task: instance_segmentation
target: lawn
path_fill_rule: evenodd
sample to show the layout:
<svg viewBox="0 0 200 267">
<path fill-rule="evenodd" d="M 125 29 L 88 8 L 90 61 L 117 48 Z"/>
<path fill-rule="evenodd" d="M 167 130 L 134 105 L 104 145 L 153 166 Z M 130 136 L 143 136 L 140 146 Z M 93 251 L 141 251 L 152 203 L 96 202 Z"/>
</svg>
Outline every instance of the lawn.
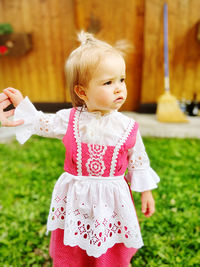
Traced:
<svg viewBox="0 0 200 267">
<path fill-rule="evenodd" d="M 177 266 L 199 266 L 200 259 L 199 214 L 199 208 L 200 196 L 199 192 L 200 168 L 200 140 L 191 139 L 144 138 L 144 142 L 153 167 L 162 179 L 158 189 L 153 191 L 156 202 L 156 212 L 152 218 L 145 218 L 140 211 L 140 193 L 133 193 L 134 199 L 140 223 L 145 246 L 137 252 L 131 265 L 138 267 L 148 266 L 152 267 Z M 57 179 L 63 171 L 64 148 L 59 140 L 47 139 L 34 137 L 23 146 L 15 142 L 8 144 L 0 144 L 0 259 L 0 267 L 41 266 L 52 266 L 48 253 L 49 236 L 46 236 L 46 223 L 52 190 Z"/>
</svg>

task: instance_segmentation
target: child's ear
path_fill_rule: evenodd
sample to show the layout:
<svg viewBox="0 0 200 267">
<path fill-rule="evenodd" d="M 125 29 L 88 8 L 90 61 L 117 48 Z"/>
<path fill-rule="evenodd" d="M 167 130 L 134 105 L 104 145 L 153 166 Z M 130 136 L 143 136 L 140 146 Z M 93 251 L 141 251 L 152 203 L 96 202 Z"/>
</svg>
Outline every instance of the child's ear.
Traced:
<svg viewBox="0 0 200 267">
<path fill-rule="evenodd" d="M 85 101 L 86 99 L 87 101 L 86 91 L 85 93 L 85 88 L 83 86 L 79 85 L 75 85 L 74 88 L 75 93 L 76 93 L 79 98 Z"/>
</svg>

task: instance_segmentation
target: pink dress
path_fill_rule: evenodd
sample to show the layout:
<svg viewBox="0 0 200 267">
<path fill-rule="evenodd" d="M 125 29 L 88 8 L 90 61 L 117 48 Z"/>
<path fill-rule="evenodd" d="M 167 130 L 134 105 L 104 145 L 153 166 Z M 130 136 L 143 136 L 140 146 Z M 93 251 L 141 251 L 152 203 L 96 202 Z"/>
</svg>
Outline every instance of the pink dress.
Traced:
<svg viewBox="0 0 200 267">
<path fill-rule="evenodd" d="M 143 244 L 139 225 L 130 190 L 138 192 L 155 189 L 160 179 L 151 167 L 137 124 L 134 120 L 117 111 L 103 116 L 98 112 L 89 112 L 85 108 L 82 113 L 79 108 L 61 110 L 54 114 L 46 114 L 36 109 L 27 97 L 15 109 L 14 120 L 23 119 L 25 124 L 16 128 L 16 138 L 22 145 L 34 134 L 46 137 L 62 139 L 66 149 L 66 155 L 64 168 L 65 172 L 59 177 L 53 191 L 47 226 L 47 231 L 52 231 L 50 251 L 55 266 L 88 267 L 88 266 L 99 267 L 115 266 L 124 267 L 128 266 L 131 258 Z M 125 181 L 124 174 L 128 168 Z M 130 183 L 129 187 L 126 180 Z"/>
<path fill-rule="evenodd" d="M 79 134 L 79 111 L 73 108 L 71 111 L 69 122 L 66 134 L 62 140 L 66 148 L 66 155 L 64 167 L 67 174 L 60 177 L 55 186 L 52 199 L 48 221 L 48 230 L 52 231 L 50 250 L 50 254 L 53 259 L 54 266 L 88 267 L 89 266 L 98 267 L 115 266 L 126 267 L 139 247 L 143 245 L 138 222 L 133 202 L 129 188 L 124 178 L 124 174 L 128 165 L 128 150 L 135 144 L 138 125 L 131 120 L 124 134 L 120 139 L 116 146 L 107 146 L 82 143 Z"/>
</svg>

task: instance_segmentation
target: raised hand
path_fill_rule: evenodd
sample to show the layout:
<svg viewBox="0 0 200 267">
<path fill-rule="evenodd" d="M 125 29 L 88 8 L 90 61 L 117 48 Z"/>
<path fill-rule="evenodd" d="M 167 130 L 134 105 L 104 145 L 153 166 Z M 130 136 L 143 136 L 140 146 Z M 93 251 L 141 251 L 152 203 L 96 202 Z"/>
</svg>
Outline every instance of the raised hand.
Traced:
<svg viewBox="0 0 200 267">
<path fill-rule="evenodd" d="M 13 104 L 15 107 L 17 103 L 18 103 L 20 99 L 23 100 L 23 96 L 21 99 L 18 95 L 14 100 L 14 104 L 11 98 L 6 94 L 4 93 L 0 93 L 0 125 L 9 127 L 13 127 L 18 126 L 24 123 L 24 121 L 22 120 L 14 121 L 10 121 L 8 118 L 14 115 L 14 109 L 7 111 L 3 111 L 11 104 Z M 10 90 L 10 88 L 9 88 L 5 90 Z"/>
<path fill-rule="evenodd" d="M 7 94 L 7 96 L 10 100 L 14 106 L 15 107 L 17 107 L 24 98 L 23 97 L 20 91 L 16 89 L 10 87 L 3 90 L 3 91 L 6 96 Z"/>
</svg>

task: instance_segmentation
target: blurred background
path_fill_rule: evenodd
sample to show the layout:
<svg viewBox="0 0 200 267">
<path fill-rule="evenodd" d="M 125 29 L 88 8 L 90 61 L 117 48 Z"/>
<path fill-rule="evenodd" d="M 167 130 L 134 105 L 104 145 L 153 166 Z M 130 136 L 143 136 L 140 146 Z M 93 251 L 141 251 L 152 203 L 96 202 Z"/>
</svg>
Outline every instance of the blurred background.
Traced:
<svg viewBox="0 0 200 267">
<path fill-rule="evenodd" d="M 52 107 L 57 103 L 61 107 L 63 103 L 71 101 L 66 85 L 64 70 L 65 61 L 70 52 L 77 46 L 76 33 L 82 29 L 94 33 L 100 38 L 113 44 L 120 39 L 128 39 L 135 49 L 127 56 L 127 78 L 128 98 L 122 110 L 133 111 L 155 104 L 159 96 L 164 92 L 163 41 L 163 6 L 164 2 L 168 3 L 169 31 L 169 63 L 171 92 L 181 101 L 200 100 L 200 0 L 194 0 L 112 0 L 103 1 L 95 0 L 87 0 L 83 1 L 77 0 L 0 0 L 0 24 L 10 24 L 13 32 L 0 31 L 0 89 L 10 86 L 20 89 L 24 95 L 28 95 L 32 102 L 42 104 L 41 108 L 45 109 L 48 105 Z"/>
<path fill-rule="evenodd" d="M 200 200 L 199 184 L 200 170 L 200 121 L 199 117 L 200 87 L 200 0 L 73 0 L 0 0 L 0 90 L 10 86 L 21 90 L 24 95 L 28 95 L 37 108 L 47 112 L 54 112 L 59 109 L 70 106 L 70 98 L 64 72 L 65 61 L 72 50 L 78 46 L 77 33 L 83 29 L 112 44 L 121 39 L 126 39 L 135 47 L 127 57 L 127 78 L 128 98 L 123 107 L 124 113 L 138 121 L 145 146 L 153 167 L 161 179 L 158 189 L 153 191 L 156 202 L 156 214 L 151 218 L 145 218 L 141 212 L 140 194 L 133 193 L 135 205 L 142 231 L 145 245 L 133 258 L 132 265 L 136 267 L 178 267 L 199 266 L 200 258 L 199 234 L 200 230 L 199 204 Z M 7 267 L 26 266 L 41 267 L 52 267 L 52 262 L 49 256 L 49 238 L 46 234 L 46 223 L 52 191 L 57 178 L 63 171 L 63 162 L 65 151 L 60 141 L 38 137 L 34 137 L 21 147 L 15 140 L 15 128 L 1 127 L 0 132 L 0 266 Z M 168 34 L 170 91 L 179 101 L 181 110 L 186 111 L 186 107 L 190 107 L 188 123 L 163 123 L 156 120 L 155 112 L 158 97 L 164 93 L 163 10 L 164 3 L 168 3 L 168 15 L 169 29 Z"/>
</svg>

